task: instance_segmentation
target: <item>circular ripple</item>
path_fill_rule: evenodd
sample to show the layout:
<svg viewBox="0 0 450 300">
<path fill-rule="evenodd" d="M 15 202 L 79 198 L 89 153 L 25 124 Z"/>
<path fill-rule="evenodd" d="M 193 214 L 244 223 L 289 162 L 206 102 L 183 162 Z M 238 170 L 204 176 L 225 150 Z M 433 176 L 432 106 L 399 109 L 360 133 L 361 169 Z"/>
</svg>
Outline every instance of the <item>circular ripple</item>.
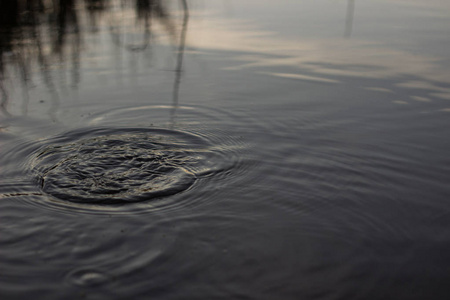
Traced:
<svg viewBox="0 0 450 300">
<path fill-rule="evenodd" d="M 218 154 L 211 150 L 206 140 L 193 134 L 172 130 L 131 128 L 121 129 L 106 129 L 98 128 L 85 131 L 80 130 L 68 133 L 54 139 L 39 151 L 32 164 L 37 176 L 37 182 L 44 193 L 61 200 L 77 203 L 92 204 L 120 204 L 146 201 L 176 194 L 190 189 L 200 176 L 217 172 L 223 169 Z"/>
</svg>

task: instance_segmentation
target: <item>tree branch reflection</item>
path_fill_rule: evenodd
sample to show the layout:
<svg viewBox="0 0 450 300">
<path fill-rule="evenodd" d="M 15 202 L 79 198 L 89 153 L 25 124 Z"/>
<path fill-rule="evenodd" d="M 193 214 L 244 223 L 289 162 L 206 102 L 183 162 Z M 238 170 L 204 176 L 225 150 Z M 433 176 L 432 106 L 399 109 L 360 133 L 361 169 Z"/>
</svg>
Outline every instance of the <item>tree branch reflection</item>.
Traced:
<svg viewBox="0 0 450 300">
<path fill-rule="evenodd" d="M 173 97 L 171 115 L 171 127 L 174 127 L 176 112 L 177 107 L 178 109 L 179 101 L 179 92 L 181 77 L 185 44 L 189 18 L 189 14 L 188 5 L 186 0 L 181 0 L 183 8 L 183 20 L 178 49 L 177 58 L 177 63 L 175 71 L 176 73 L 173 89 Z"/>
<path fill-rule="evenodd" d="M 152 20 L 156 20 L 175 44 L 176 29 L 165 4 L 162 0 L 136 0 L 132 1 L 112 0 L 41 0 L 2 1 L 1 0 L 0 21 L 0 111 L 6 116 L 12 115 L 11 109 L 15 109 L 19 100 L 22 104 L 21 114 L 26 115 L 28 111 L 28 106 L 45 102 L 32 96 L 31 91 L 34 86 L 31 81 L 36 80 L 36 76 L 40 76 L 49 98 L 50 107 L 48 113 L 54 121 L 58 112 L 62 94 L 67 94 L 68 81 L 73 89 L 77 89 L 82 77 L 82 61 L 79 55 L 92 44 L 82 45 L 87 33 L 97 34 L 105 16 L 109 19 L 111 37 L 114 44 L 133 53 L 147 51 L 152 41 Z M 184 43 L 187 20 L 186 14 L 181 38 Z M 178 55 L 177 69 L 181 70 L 182 56 Z M 17 95 L 16 86 L 20 88 L 21 95 Z M 70 81 L 65 79 L 67 74 L 71 77 Z M 178 48 L 179 52 L 183 51 L 184 46 Z M 183 4 L 187 13 L 187 2 Z M 92 28 L 87 30 L 83 28 Z"/>
</svg>

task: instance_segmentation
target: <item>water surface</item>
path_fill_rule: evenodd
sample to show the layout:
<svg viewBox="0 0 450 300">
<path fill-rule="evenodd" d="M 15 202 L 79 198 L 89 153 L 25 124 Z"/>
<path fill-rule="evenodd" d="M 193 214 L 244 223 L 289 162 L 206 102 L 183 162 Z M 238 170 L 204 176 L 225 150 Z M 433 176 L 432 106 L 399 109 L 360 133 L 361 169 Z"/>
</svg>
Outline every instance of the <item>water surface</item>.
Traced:
<svg viewBox="0 0 450 300">
<path fill-rule="evenodd" d="M 21 1 L 2 4 L 0 40 L 0 299 L 444 299 L 450 292 L 449 218 L 450 140 L 447 133 L 450 127 L 450 5 L 443 1 L 293 1 L 154 1 L 73 0 L 69 1 Z"/>
</svg>

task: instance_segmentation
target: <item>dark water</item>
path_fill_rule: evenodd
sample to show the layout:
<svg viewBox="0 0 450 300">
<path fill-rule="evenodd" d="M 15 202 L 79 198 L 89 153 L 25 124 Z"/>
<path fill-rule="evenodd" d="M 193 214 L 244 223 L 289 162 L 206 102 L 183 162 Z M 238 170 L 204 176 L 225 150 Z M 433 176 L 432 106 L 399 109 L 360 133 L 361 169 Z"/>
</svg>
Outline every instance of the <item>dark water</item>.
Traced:
<svg viewBox="0 0 450 300">
<path fill-rule="evenodd" d="M 297 1 L 202 1 L 114 0 L 28 1 L 1 1 L 0 24 L 0 299 L 447 299 L 450 294 L 450 67 L 450 5 L 445 1 Z"/>
</svg>

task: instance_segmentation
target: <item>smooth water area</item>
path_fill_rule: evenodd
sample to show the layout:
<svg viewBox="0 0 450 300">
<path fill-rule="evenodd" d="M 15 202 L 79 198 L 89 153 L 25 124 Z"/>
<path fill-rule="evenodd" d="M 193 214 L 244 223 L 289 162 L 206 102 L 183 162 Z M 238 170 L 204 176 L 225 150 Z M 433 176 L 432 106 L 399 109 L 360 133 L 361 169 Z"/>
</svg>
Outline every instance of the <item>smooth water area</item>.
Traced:
<svg viewBox="0 0 450 300">
<path fill-rule="evenodd" d="M 0 299 L 414 299 L 446 299 L 450 293 L 450 51 L 450 4 L 445 1 L 361 0 L 204 1 L 198 0 L 76 0 L 64 1 L 26 0 L 2 3 L 0 15 Z"/>
</svg>

